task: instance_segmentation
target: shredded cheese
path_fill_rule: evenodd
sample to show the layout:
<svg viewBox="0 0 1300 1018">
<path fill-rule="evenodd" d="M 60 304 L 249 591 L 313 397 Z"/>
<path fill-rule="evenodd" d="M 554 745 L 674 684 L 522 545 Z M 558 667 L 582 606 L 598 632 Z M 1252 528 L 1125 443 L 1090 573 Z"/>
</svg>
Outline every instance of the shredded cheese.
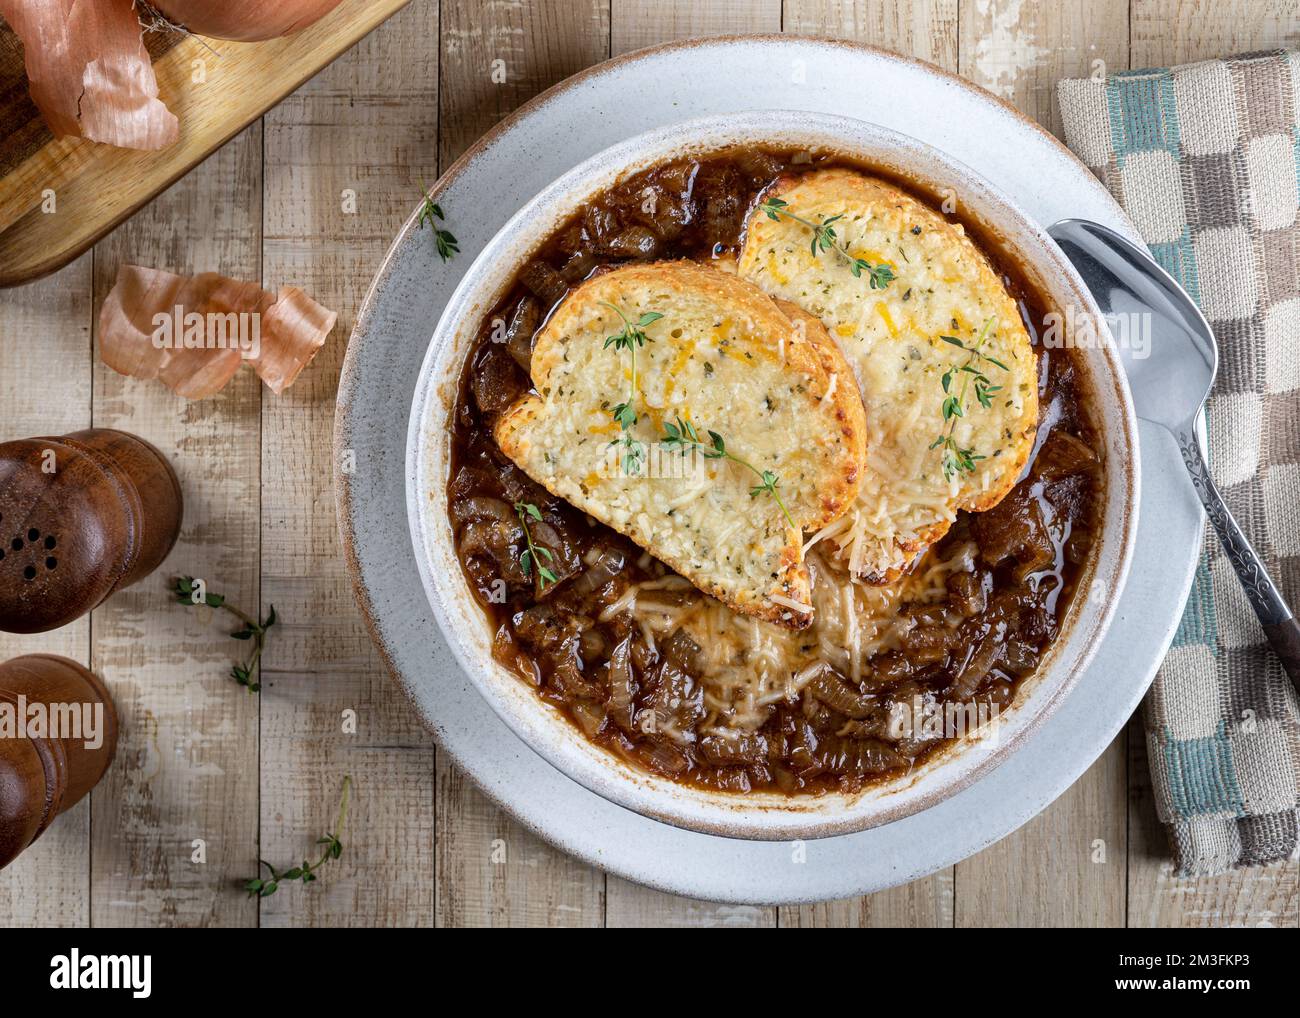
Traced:
<svg viewBox="0 0 1300 1018">
<path fill-rule="evenodd" d="M 936 602 L 945 598 L 947 576 L 974 568 L 974 545 L 968 542 L 941 558 L 931 550 L 909 574 L 888 585 L 873 586 L 855 579 L 836 558 L 814 549 L 807 559 L 812 579 L 812 605 L 789 604 L 790 609 L 815 612 L 811 628 L 796 632 L 734 612 L 720 602 L 697 591 L 675 574 L 636 584 L 600 614 L 603 622 L 622 612 L 629 612 L 648 643 L 663 641 L 680 628 L 702 649 L 697 662 L 706 714 L 699 730 L 707 734 L 751 733 L 762 727 L 778 702 L 794 702 L 825 663 L 857 684 L 867 673 L 866 662 L 876 655 L 894 649 L 913 623 L 899 612 L 903 604 Z M 646 594 L 657 590 L 690 591 L 684 603 L 668 605 Z"/>
</svg>

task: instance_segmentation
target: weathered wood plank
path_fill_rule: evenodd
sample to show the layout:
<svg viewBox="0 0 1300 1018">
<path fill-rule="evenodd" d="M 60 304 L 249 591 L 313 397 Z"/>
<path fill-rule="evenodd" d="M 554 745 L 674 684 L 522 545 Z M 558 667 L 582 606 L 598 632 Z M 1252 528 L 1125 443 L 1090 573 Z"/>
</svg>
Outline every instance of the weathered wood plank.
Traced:
<svg viewBox="0 0 1300 1018">
<path fill-rule="evenodd" d="M 256 866 L 258 703 L 228 677 L 231 661 L 247 649 L 226 636 L 236 626 L 207 609 L 183 609 L 168 592 L 171 577 L 177 573 L 196 574 L 238 606 L 257 606 L 259 562 L 259 384 L 252 372 L 244 372 L 215 398 L 190 404 L 156 383 L 124 378 L 96 361 L 94 423 L 135 433 L 154 444 L 172 463 L 182 483 L 186 508 L 182 536 L 168 559 L 156 573 L 112 598 L 92 615 L 92 666 L 109 684 L 123 719 L 117 761 L 95 793 L 92 829 L 92 919 L 96 925 L 254 925 L 257 906 L 232 888 Z M 180 272 L 214 271 L 256 280 L 260 271 L 261 128 L 253 125 L 95 248 L 96 309 L 112 287 L 120 264 L 129 262 Z"/>
<path fill-rule="evenodd" d="M 1122 732 L 1092 767 L 1069 790 L 1029 823 L 989 848 L 957 865 L 955 880 L 955 925 L 966 927 L 1113 927 L 1124 925 L 1127 842 L 1126 821 L 1122 804 L 1125 794 L 1125 740 Z"/>
<path fill-rule="evenodd" d="M 781 0 L 714 0 L 706 4 L 691 0 L 612 0 L 610 14 L 611 56 L 674 40 L 724 34 L 781 32 L 782 19 Z"/>
<path fill-rule="evenodd" d="M 928 877 L 866 896 L 818 903 L 811 905 L 781 907 L 780 912 L 780 927 L 829 928 L 946 928 L 954 925 L 954 868 L 948 867 Z"/>
<path fill-rule="evenodd" d="M 533 96 L 567 77 L 609 56 L 609 0 L 464 0 L 442 0 L 442 32 L 439 151 L 443 170 L 483 133 Z"/>
<path fill-rule="evenodd" d="M 1060 4 L 1045 4 L 1019 0 L 961 0 L 959 73 L 1007 100 L 1030 117 L 1060 136 L 1063 130 L 1054 99 L 1055 85 L 1062 78 L 1106 73 L 1127 68 L 1129 48 L 1128 0 L 1076 0 Z"/>
<path fill-rule="evenodd" d="M 605 886 L 602 873 L 549 847 L 494 806 L 459 769 L 440 756 L 438 769 L 437 908 L 438 926 L 521 926 L 536 927 L 601 926 L 604 915 Z"/>
<path fill-rule="evenodd" d="M 91 413 L 91 290 L 92 256 L 87 253 L 51 278 L 0 294 L 0 381 L 5 395 L 0 400 L 0 441 L 57 434 L 90 426 Z M 33 846 L 0 873 L 0 921 L 11 926 L 85 926 L 90 920 L 90 796 L 57 820 Z M 0 661 L 28 653 L 57 653 L 89 664 L 89 617 L 49 633 L 30 635 L 0 634 Z"/>
<path fill-rule="evenodd" d="M 1300 9 L 1293 0 L 1132 0 L 1132 68 L 1163 66 L 1265 49 L 1300 46 Z"/>
<path fill-rule="evenodd" d="M 432 178 L 436 159 L 438 14 L 437 0 L 417 0 L 265 117 L 264 282 L 269 288 L 292 282 L 340 314 L 337 327 L 313 363 L 284 395 L 264 399 L 262 437 L 263 514 L 262 603 L 275 605 L 282 620 L 268 646 L 262 695 L 261 854 L 283 866 L 302 858 L 333 822 L 343 778 L 350 773 L 355 783 L 351 817 L 341 835 L 346 850 L 315 885 L 285 887 L 260 905 L 262 925 L 411 925 L 433 923 L 433 744 L 385 674 L 354 604 L 339 545 L 333 503 L 332 427 L 338 374 L 360 301 L 397 228 L 418 200 L 420 175 Z"/>
<path fill-rule="evenodd" d="M 608 55 L 609 13 L 605 0 L 545 0 L 541 2 L 443 0 L 439 151 L 443 171 L 486 131 L 533 95 Z M 444 755 L 437 762 L 437 916 L 439 925 L 600 925 L 604 915 L 605 875 L 539 841 L 495 807 Z"/>
<path fill-rule="evenodd" d="M 772 928 L 777 925 L 777 910 L 771 906 L 721 904 L 678 896 L 650 889 L 610 875 L 607 882 L 608 905 L 606 926 L 611 927 L 662 928 L 710 928 L 717 927 Z"/>
<path fill-rule="evenodd" d="M 931 62 L 951 71 L 956 71 L 958 60 L 958 0 L 914 0 L 910 3 L 898 3 L 893 0 L 786 0 L 784 7 L 784 30 L 792 33 L 854 40 Z"/>
</svg>

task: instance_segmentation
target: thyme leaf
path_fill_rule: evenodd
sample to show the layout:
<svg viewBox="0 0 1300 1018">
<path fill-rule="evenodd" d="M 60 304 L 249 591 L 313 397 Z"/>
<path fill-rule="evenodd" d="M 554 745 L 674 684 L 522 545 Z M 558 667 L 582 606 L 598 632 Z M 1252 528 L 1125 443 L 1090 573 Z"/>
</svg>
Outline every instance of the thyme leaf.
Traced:
<svg viewBox="0 0 1300 1018">
<path fill-rule="evenodd" d="M 941 412 L 945 427 L 929 446 L 930 450 L 941 449 L 941 464 L 946 481 L 959 474 L 974 472 L 977 462 L 987 457 L 957 444 L 953 436 L 957 419 L 965 416 L 965 403 L 969 387 L 973 382 L 976 401 L 984 408 L 991 408 L 993 395 L 1002 390 L 1003 386 L 993 384 L 980 365 L 987 364 L 1007 371 L 1006 365 L 981 350 L 996 319 L 991 317 L 985 323 L 975 344 L 971 347 L 957 337 L 947 335 L 939 336 L 942 341 L 968 353 L 965 363 L 950 365 L 941 377 L 941 384 L 945 397 L 941 405 Z M 956 394 L 952 392 L 953 382 L 960 375 L 960 382 Z"/>
<path fill-rule="evenodd" d="M 299 881 L 306 884 L 317 880 L 317 871 L 328 862 L 341 858 L 343 846 L 339 836 L 345 824 L 350 796 L 351 780 L 350 775 L 344 777 L 338 813 L 333 833 L 328 833 L 317 839 L 316 844 L 323 846 L 319 858 L 314 862 L 305 859 L 301 864 L 281 871 L 265 860 L 259 860 L 260 867 L 265 867 L 269 875 L 265 878 L 258 876 L 247 880 L 243 886 L 250 896 L 265 898 L 275 893 L 283 882 Z"/>
<path fill-rule="evenodd" d="M 814 222 L 790 211 L 788 202 L 772 196 L 759 205 L 759 209 L 775 222 L 782 216 L 801 224 L 811 230 L 810 251 L 815 258 L 823 251 L 831 251 L 840 256 L 847 264 L 852 275 L 860 279 L 865 271 L 871 289 L 885 289 L 897 276 L 890 266 L 884 263 L 874 265 L 866 259 L 853 256 L 839 239 L 834 224 L 843 218 L 843 214 L 826 217 L 821 216 Z"/>
<path fill-rule="evenodd" d="M 630 351 L 631 367 L 629 389 L 626 401 L 618 404 L 611 413 L 612 418 L 619 426 L 622 434 L 609 445 L 619 445 L 623 448 L 622 469 L 628 475 L 639 474 L 645 457 L 645 447 L 630 433 L 638 418 L 634 407 L 637 391 L 637 350 L 653 340 L 643 331 L 650 325 L 664 317 L 661 313 L 651 311 L 641 314 L 634 323 L 622 309 L 611 303 L 601 301 L 602 305 L 614 311 L 623 322 L 623 330 L 606 338 L 603 349 L 613 348 L 617 352 Z"/>
<path fill-rule="evenodd" d="M 440 204 L 434 201 L 428 189 L 422 187 L 423 200 L 417 216 L 417 224 L 421 230 L 427 224 L 433 228 L 436 250 L 442 261 L 446 262 L 459 251 L 458 241 L 452 233 L 438 225 L 438 221 L 445 221 L 445 214 Z"/>
<path fill-rule="evenodd" d="M 553 584 L 559 581 L 556 574 L 541 561 L 554 562 L 554 556 L 550 549 L 534 544 L 528 521 L 529 517 L 541 523 L 543 518 L 537 506 L 531 503 L 517 502 L 514 506 L 524 532 L 527 548 L 520 554 L 520 565 L 525 576 L 531 578 L 535 566 L 540 590 L 544 590 L 548 583 Z"/>
<path fill-rule="evenodd" d="M 727 450 L 725 440 L 717 431 L 708 430 L 709 444 L 703 443 L 694 424 L 678 415 L 675 423 L 664 421 L 664 434 L 659 441 L 665 450 L 681 452 L 682 456 L 694 449 L 707 459 L 727 459 L 747 469 L 759 478 L 760 483 L 748 490 L 751 498 L 766 493 L 772 496 L 780 508 L 789 526 L 797 533 L 802 532 L 795 524 L 778 490 L 779 477 L 770 470 L 760 470 L 747 461 Z"/>
<path fill-rule="evenodd" d="M 261 692 L 259 664 L 265 645 L 267 631 L 279 621 L 273 604 L 269 607 L 268 615 L 261 621 L 227 602 L 224 595 L 206 592 L 206 584 L 192 576 L 176 577 L 172 591 L 180 604 L 191 606 L 203 605 L 227 612 L 243 623 L 243 627 L 230 634 L 232 638 L 243 641 L 253 640 L 254 646 L 252 653 L 248 660 L 242 663 L 238 662 L 232 665 L 230 676 L 251 694 Z"/>
</svg>

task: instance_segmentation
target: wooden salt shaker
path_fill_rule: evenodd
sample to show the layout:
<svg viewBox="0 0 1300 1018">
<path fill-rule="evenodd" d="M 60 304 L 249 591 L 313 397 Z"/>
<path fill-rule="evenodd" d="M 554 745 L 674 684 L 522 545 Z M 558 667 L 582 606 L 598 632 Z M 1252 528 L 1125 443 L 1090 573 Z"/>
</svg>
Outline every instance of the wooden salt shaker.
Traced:
<svg viewBox="0 0 1300 1018">
<path fill-rule="evenodd" d="M 15 658 L 0 665 L 0 870 L 6 866 L 48 828 L 58 815 L 75 805 L 100 779 L 112 761 L 117 743 L 118 722 L 115 707 L 103 681 L 75 661 L 52 655 L 36 654 Z M 37 717 L 45 717 L 43 733 L 38 734 Z"/>
<path fill-rule="evenodd" d="M 183 508 L 181 488 L 172 467 L 156 448 L 134 435 L 111 429 L 90 429 L 56 437 L 24 439 L 0 444 L 0 630 L 21 633 L 41 632 L 63 626 L 94 608 L 114 592 L 147 576 L 162 563 L 179 534 Z"/>
</svg>

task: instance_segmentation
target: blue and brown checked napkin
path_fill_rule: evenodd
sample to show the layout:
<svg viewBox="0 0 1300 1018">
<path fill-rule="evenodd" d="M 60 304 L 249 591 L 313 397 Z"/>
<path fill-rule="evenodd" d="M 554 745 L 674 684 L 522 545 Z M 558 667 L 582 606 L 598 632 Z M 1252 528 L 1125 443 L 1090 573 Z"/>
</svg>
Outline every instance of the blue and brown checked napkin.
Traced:
<svg viewBox="0 0 1300 1018">
<path fill-rule="evenodd" d="M 1121 204 L 1159 262 L 1192 294 L 1213 327 L 1220 346 L 1220 371 L 1208 408 L 1211 472 L 1290 605 L 1300 604 L 1300 52 L 1277 51 L 1059 83 L 1058 94 L 1068 144 Z M 1205 875 L 1291 857 L 1297 853 L 1300 770 L 1300 723 L 1295 692 L 1266 644 L 1229 562 L 1211 531 L 1179 631 L 1144 705 L 1147 744 L 1157 810 L 1168 829 L 1180 875 Z"/>
</svg>

